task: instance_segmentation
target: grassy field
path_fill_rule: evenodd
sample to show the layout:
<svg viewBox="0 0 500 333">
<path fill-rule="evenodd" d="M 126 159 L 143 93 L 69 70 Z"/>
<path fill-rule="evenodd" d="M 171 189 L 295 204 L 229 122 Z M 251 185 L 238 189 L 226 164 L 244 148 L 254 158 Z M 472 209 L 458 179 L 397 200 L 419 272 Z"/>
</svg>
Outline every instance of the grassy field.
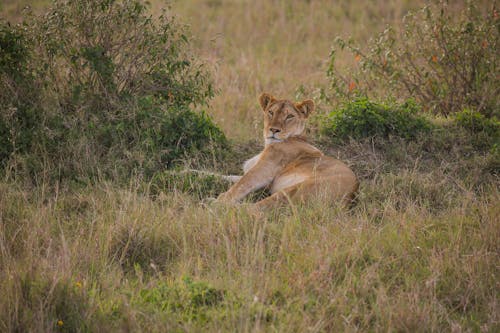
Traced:
<svg viewBox="0 0 500 333">
<path fill-rule="evenodd" d="M 315 202 L 256 215 L 247 203 L 239 206 L 205 205 L 204 197 L 213 196 L 229 185 L 209 177 L 187 178 L 168 186 L 156 179 L 146 182 L 133 175 L 126 185 L 105 179 L 78 185 L 22 182 L 6 175 L 0 184 L 0 331 L 11 332 L 143 332 L 222 331 L 235 332 L 498 332 L 500 328 L 500 204 L 498 155 L 485 146 L 482 138 L 454 125 L 450 119 L 431 118 L 437 129 L 414 140 L 378 137 L 335 143 L 311 129 L 313 141 L 330 155 L 346 161 L 360 178 L 361 186 L 356 205 L 350 211 L 327 202 Z M 259 151 L 262 121 L 256 98 L 263 90 L 289 99 L 315 98 L 320 116 L 332 108 L 319 98 L 320 89 L 328 84 L 326 72 L 329 51 L 336 36 L 349 36 L 365 42 L 388 23 L 399 22 L 407 10 L 421 6 L 421 1 L 390 0 L 385 2 L 271 1 L 178 0 L 171 4 L 171 11 L 191 27 L 194 49 L 211 67 L 218 92 L 207 109 L 229 138 L 234 155 L 210 165 L 216 172 L 237 172 L 242 161 Z M 6 1 L 0 8 L 9 20 L 19 20 L 18 2 Z M 338 59 L 341 65 L 350 66 L 356 61 L 345 54 Z M 164 2 L 152 1 L 152 13 L 158 14 Z M 40 11 L 46 2 L 35 2 Z"/>
</svg>

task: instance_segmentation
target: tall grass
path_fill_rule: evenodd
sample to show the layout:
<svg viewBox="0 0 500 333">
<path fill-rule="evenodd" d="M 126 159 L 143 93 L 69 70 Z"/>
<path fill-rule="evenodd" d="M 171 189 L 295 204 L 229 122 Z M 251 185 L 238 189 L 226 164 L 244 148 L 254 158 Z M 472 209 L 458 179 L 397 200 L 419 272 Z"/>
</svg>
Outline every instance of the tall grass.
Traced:
<svg viewBox="0 0 500 333">
<path fill-rule="evenodd" d="M 498 311 L 499 192 L 496 177 L 487 170 L 487 156 L 460 159 L 470 147 L 423 153 L 424 139 L 420 146 L 392 138 L 392 143 L 385 141 L 351 142 L 328 152 L 352 163 L 362 182 L 357 205 L 348 211 L 328 202 L 316 202 L 258 215 L 245 205 L 234 207 L 201 204 L 199 199 L 179 191 L 156 190 L 153 194 L 139 181 L 131 180 L 127 188 L 106 182 L 74 190 L 39 186 L 35 189 L 26 189 L 15 183 L 2 183 L 0 187 L 0 250 L 1 277 L 0 327 L 2 331 L 82 331 L 170 330 L 247 331 L 422 331 L 473 330 L 494 332 L 499 328 Z"/>
<path fill-rule="evenodd" d="M 62 197 L 48 197 L 41 193 L 31 194 L 2 185 L 2 295 L 0 324 L 3 331 L 53 331 L 60 319 L 68 331 L 91 329 L 142 330 L 145 326 L 157 332 L 168 328 L 248 331 L 274 329 L 281 331 L 397 330 L 406 331 L 440 331 L 454 328 L 494 331 L 498 328 L 498 204 L 499 196 L 497 190 L 481 196 L 465 195 L 455 188 L 454 199 L 437 213 L 413 197 L 393 188 L 402 176 L 387 176 L 365 186 L 362 202 L 351 212 L 317 204 L 257 219 L 244 209 L 225 208 L 203 209 L 189 198 L 172 193 L 156 201 L 133 189 L 119 190 L 105 185 Z M 222 295 L 220 303 L 197 306 L 192 304 L 194 295 L 182 296 L 186 276 L 206 282 Z M 164 305 L 177 300 L 166 297 L 144 298 L 144 291 L 152 293 L 166 285 L 184 302 Z M 410 173 L 402 177 L 412 180 L 412 186 L 435 190 L 434 179 Z"/>
</svg>

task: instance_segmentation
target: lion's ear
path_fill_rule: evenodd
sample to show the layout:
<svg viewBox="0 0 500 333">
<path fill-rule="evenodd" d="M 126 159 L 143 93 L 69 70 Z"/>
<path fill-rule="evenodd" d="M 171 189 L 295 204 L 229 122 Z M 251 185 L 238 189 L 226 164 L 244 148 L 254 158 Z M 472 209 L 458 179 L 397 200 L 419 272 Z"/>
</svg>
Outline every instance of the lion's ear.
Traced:
<svg viewBox="0 0 500 333">
<path fill-rule="evenodd" d="M 262 93 L 259 98 L 259 102 L 263 110 L 265 111 L 270 104 L 276 100 L 273 96 L 267 93 Z"/>
<path fill-rule="evenodd" d="M 314 111 L 315 105 L 313 100 L 306 100 L 295 104 L 296 107 L 306 118 Z"/>
</svg>

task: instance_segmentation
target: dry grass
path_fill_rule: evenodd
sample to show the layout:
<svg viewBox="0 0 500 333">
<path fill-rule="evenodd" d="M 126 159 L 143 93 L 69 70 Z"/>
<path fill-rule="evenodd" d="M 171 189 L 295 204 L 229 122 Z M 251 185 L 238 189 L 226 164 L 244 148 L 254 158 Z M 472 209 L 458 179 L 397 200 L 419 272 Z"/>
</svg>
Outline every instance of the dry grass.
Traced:
<svg viewBox="0 0 500 333">
<path fill-rule="evenodd" d="M 0 286 L 0 331 L 53 331 L 57 329 L 71 331 L 142 331 L 146 327 L 153 331 L 305 331 L 320 332 L 343 331 L 498 331 L 500 323 L 498 315 L 500 214 L 498 178 L 488 171 L 488 154 L 478 154 L 462 158 L 475 150 L 463 136 L 442 136 L 409 143 L 397 139 L 355 142 L 328 149 L 329 153 L 351 163 L 362 182 L 357 204 L 349 211 L 321 201 L 255 216 L 245 205 L 234 207 L 212 205 L 204 206 L 196 195 L 185 194 L 157 181 L 153 192 L 140 181 L 131 180 L 127 188 L 104 182 L 70 190 L 40 185 L 33 189 L 4 181 L 0 186 L 0 279 L 5 282 Z M 58 320 L 65 322 L 59 329 Z"/>
<path fill-rule="evenodd" d="M 32 8 L 37 11 L 41 11 L 51 2 L 48 0 L 35 0 L 37 1 L 29 0 L 3 0 L 0 4 L 0 17 L 6 18 L 12 22 L 17 22 L 21 21 L 23 11 L 28 5 Z"/>
<path fill-rule="evenodd" d="M 489 170 L 490 154 L 476 149 L 465 135 L 445 133 L 413 142 L 394 140 L 352 142 L 337 146 L 318 141 L 329 154 L 347 161 L 363 181 L 356 206 L 348 211 L 322 201 L 256 216 L 245 206 L 203 206 L 196 195 L 187 194 L 160 183 L 150 187 L 133 178 L 126 187 L 104 182 L 77 187 L 40 184 L 34 187 L 3 180 L 0 185 L 0 332 L 108 331 L 184 331 L 299 332 L 414 331 L 495 332 L 500 330 L 499 280 L 500 198 L 498 176 Z M 260 117 L 256 99 L 261 90 L 285 97 L 315 97 L 318 88 L 325 85 L 325 62 L 334 36 L 341 34 L 364 39 L 419 3 L 411 1 L 370 2 L 292 1 L 251 1 L 194 0 L 174 2 L 173 11 L 192 26 L 198 50 L 214 68 L 216 86 L 220 91 L 209 111 L 230 137 L 239 141 L 260 139 Z M 239 143 L 238 152 L 242 158 L 257 149 L 255 144 Z M 220 166 L 221 171 L 234 171 L 237 157 Z M 153 1 L 154 12 L 162 5 Z M 342 59 L 348 65 L 353 59 Z"/>
<path fill-rule="evenodd" d="M 203 207 L 191 197 L 178 193 L 165 193 L 152 197 L 133 184 L 124 190 L 110 184 L 95 185 L 75 192 L 47 193 L 42 186 L 32 192 L 4 182 L 0 187 L 1 253 L 0 326 L 2 331 L 54 331 L 58 320 L 63 320 L 65 330 L 127 330 L 140 331 L 145 327 L 158 331 L 173 329 L 187 330 L 290 331 L 410 331 L 477 330 L 494 332 L 499 327 L 498 308 L 499 194 L 497 186 L 484 185 L 472 190 L 466 188 L 472 185 L 451 177 L 443 168 L 429 173 L 405 169 L 398 173 L 380 174 L 364 181 L 357 206 L 349 212 L 322 202 L 256 217 L 244 207 Z M 222 295 L 220 301 L 198 305 L 193 299 L 207 294 L 211 287 Z M 184 276 L 210 284 L 192 288 L 181 280 Z M 168 290 L 168 298 L 161 290 Z"/>
<path fill-rule="evenodd" d="M 308 1 L 276 1 L 260 0 L 252 1 L 195 0 L 191 1 L 178 1 L 173 4 L 173 10 L 184 21 L 189 23 L 196 41 L 195 46 L 214 68 L 216 86 L 220 91 L 211 104 L 211 113 L 229 137 L 241 140 L 260 139 L 261 119 L 257 101 L 259 94 L 265 91 L 287 99 L 317 97 L 319 88 L 326 85 L 326 73 L 328 55 L 336 36 L 352 36 L 359 40 L 367 40 L 375 32 L 380 31 L 388 24 L 398 20 L 410 9 L 418 7 L 424 1 L 385 1 L 382 6 L 378 1 L 365 3 L 348 1 L 331 2 L 326 0 Z M 352 64 L 354 59 L 341 59 L 341 63 Z M 154 2 L 154 8 L 161 6 Z"/>
</svg>

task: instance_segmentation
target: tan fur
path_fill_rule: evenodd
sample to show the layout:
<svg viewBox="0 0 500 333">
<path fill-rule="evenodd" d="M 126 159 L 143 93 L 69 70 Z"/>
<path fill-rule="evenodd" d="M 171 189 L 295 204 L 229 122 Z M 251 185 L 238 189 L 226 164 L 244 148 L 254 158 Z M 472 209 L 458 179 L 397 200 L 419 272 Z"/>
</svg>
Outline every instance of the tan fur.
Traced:
<svg viewBox="0 0 500 333">
<path fill-rule="evenodd" d="M 220 195 L 218 200 L 226 202 L 238 202 L 250 193 L 264 187 L 268 187 L 272 195 L 258 202 L 258 206 L 264 208 L 276 205 L 290 200 L 294 202 L 312 199 L 314 196 L 323 195 L 327 200 L 348 202 L 352 200 L 358 188 L 358 181 L 352 170 L 343 162 L 324 155 L 321 151 L 307 142 L 303 136 L 306 120 L 314 108 L 314 103 L 311 99 L 296 104 L 287 100 L 278 100 L 269 94 L 263 93 L 259 99 L 264 115 L 264 137 L 266 144 L 263 151 L 244 163 L 244 175 L 226 192 Z"/>
</svg>

